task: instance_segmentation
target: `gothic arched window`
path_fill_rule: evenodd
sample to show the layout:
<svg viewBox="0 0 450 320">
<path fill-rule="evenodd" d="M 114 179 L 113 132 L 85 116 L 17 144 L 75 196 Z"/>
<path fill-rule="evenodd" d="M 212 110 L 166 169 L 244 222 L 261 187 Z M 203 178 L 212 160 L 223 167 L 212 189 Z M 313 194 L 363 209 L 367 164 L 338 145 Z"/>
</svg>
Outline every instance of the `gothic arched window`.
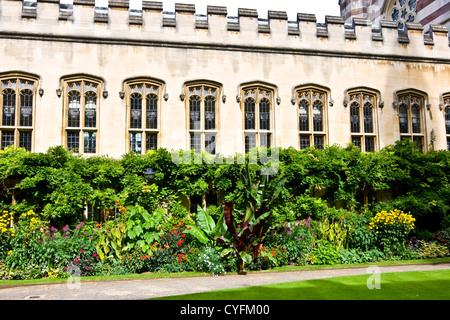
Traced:
<svg viewBox="0 0 450 320">
<path fill-rule="evenodd" d="M 350 107 L 350 124 L 351 142 L 358 147 L 364 152 L 372 152 L 377 150 L 377 115 L 375 106 L 377 105 L 378 95 L 374 92 L 361 89 L 353 89 L 348 92 L 348 96 Z"/>
<path fill-rule="evenodd" d="M 423 151 L 425 147 L 424 112 L 424 104 L 425 99 L 423 94 L 412 91 L 405 91 L 397 94 L 397 100 L 399 121 L 400 137 L 402 139 L 409 139 L 415 142 L 418 148 Z"/>
<path fill-rule="evenodd" d="M 37 79 L 33 79 L 23 75 L 13 75 L 0 78 L 1 109 L 0 118 L 0 145 L 2 150 L 11 145 L 18 147 L 24 148 L 29 151 L 32 151 L 32 147 L 34 122 L 34 108 L 35 95 L 37 83 Z"/>
<path fill-rule="evenodd" d="M 221 88 L 220 84 L 205 82 L 194 82 L 185 85 L 185 94 L 188 98 L 186 107 L 188 111 L 189 147 L 197 152 L 205 151 L 211 154 L 216 154 L 217 151 L 219 119 L 218 107 Z"/>
<path fill-rule="evenodd" d="M 94 78 L 82 77 L 75 77 L 68 79 L 64 79 L 64 111 L 65 115 L 64 126 L 65 130 L 64 139 L 66 148 L 75 153 L 79 153 L 92 154 L 97 153 L 97 138 L 99 129 L 97 120 L 98 110 L 98 98 L 102 86 L 102 82 Z"/>
<path fill-rule="evenodd" d="M 163 82 L 155 81 L 148 79 L 134 79 L 125 83 L 125 87 L 127 96 L 127 124 L 128 122 L 127 134 L 128 146 L 127 151 L 138 153 L 145 153 L 148 151 L 158 149 L 158 144 L 160 129 L 159 121 L 160 117 L 159 103 L 163 85 Z"/>
<path fill-rule="evenodd" d="M 269 88 L 261 85 L 256 84 L 245 86 L 241 91 L 244 126 L 244 150 L 247 154 L 252 148 L 263 146 L 270 149 L 272 142 L 273 122 L 273 101 L 274 89 Z"/>
<path fill-rule="evenodd" d="M 314 145 L 317 149 L 323 149 L 326 143 L 326 129 L 325 131 L 326 108 L 325 108 L 328 98 L 327 92 L 318 88 L 310 87 L 300 88 L 296 91 L 296 99 L 298 106 L 298 119 L 299 141 L 300 150 Z"/>
</svg>

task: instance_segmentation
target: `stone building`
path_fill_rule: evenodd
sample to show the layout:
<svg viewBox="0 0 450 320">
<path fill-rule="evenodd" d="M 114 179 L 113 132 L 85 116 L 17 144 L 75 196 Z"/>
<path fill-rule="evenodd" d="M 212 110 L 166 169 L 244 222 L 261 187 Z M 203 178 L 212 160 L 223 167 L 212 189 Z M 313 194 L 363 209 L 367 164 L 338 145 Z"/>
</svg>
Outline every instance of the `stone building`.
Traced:
<svg viewBox="0 0 450 320">
<path fill-rule="evenodd" d="M 296 21 L 289 21 L 286 12 L 269 11 L 263 20 L 255 9 L 239 9 L 236 17 L 229 16 L 226 7 L 208 6 L 206 15 L 197 14 L 193 4 L 176 4 L 174 12 L 164 12 L 161 2 L 145 1 L 130 8 L 128 0 L 0 0 L 0 126 L 1 148 L 13 145 L 35 152 L 44 152 L 51 146 L 62 145 L 75 153 L 118 157 L 129 151 L 141 153 L 160 147 L 170 150 L 189 149 L 224 155 L 243 153 L 256 146 L 272 146 L 302 148 L 314 145 L 319 149 L 327 145 L 353 143 L 366 152 L 376 151 L 403 138 L 414 140 L 425 151 L 431 149 L 450 149 L 450 51 L 447 27 L 432 23 L 424 27 L 418 21 L 406 22 L 403 29 L 383 13 L 377 23 L 356 15 L 326 16 L 326 23 L 318 23 L 312 14 L 298 13 Z"/>
</svg>

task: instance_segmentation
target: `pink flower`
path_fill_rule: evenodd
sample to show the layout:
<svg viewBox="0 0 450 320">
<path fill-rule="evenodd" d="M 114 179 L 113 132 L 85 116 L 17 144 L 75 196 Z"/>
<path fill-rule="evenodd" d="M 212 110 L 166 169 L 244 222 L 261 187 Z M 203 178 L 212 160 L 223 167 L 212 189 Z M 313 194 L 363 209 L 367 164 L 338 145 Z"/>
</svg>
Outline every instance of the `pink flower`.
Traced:
<svg viewBox="0 0 450 320">
<path fill-rule="evenodd" d="M 81 259 L 78 257 L 76 257 L 77 262 L 79 260 Z"/>
<path fill-rule="evenodd" d="M 89 270 L 92 268 L 88 267 L 88 271 Z"/>
<path fill-rule="evenodd" d="M 79 263 L 77 262 L 76 260 L 74 263 L 75 265 Z"/>
<path fill-rule="evenodd" d="M 81 249 L 80 252 L 83 253 L 83 251 L 85 250 Z"/>
<path fill-rule="evenodd" d="M 63 231 L 67 231 L 68 229 L 68 225 L 67 225 L 63 227 Z"/>
</svg>

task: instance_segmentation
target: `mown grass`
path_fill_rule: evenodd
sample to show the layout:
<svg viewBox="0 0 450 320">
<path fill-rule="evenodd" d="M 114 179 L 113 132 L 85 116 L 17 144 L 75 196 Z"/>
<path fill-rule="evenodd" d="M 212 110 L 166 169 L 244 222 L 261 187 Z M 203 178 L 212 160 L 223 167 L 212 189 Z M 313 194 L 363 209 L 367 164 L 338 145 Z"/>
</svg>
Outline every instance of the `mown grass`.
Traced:
<svg viewBox="0 0 450 320">
<path fill-rule="evenodd" d="M 450 257 L 444 258 L 428 259 L 414 260 L 392 261 L 386 261 L 374 263 L 364 264 L 317 265 L 303 266 L 285 266 L 262 271 L 249 271 L 253 273 L 262 272 L 302 271 L 303 270 L 320 270 L 325 269 L 348 268 L 374 266 L 393 265 L 415 264 L 446 263 L 450 262 Z M 210 276 L 209 274 L 194 272 L 184 272 L 182 273 L 147 273 L 141 274 L 119 275 L 98 276 L 86 277 L 81 277 L 80 281 L 99 281 L 122 280 L 147 279 L 155 278 L 178 277 L 203 276 Z M 52 279 L 13 280 L 0 280 L 0 286 L 22 285 L 41 284 L 58 283 L 67 282 L 67 279 L 50 278 Z"/>
<path fill-rule="evenodd" d="M 367 285 L 369 275 L 348 276 L 323 279 L 308 280 L 268 285 L 231 289 L 213 291 L 200 293 L 159 298 L 154 300 L 267 300 L 390 300 L 450 300 L 450 270 L 438 270 L 436 271 L 419 271 L 384 273 L 380 274 L 380 288 L 369 289 Z"/>
</svg>

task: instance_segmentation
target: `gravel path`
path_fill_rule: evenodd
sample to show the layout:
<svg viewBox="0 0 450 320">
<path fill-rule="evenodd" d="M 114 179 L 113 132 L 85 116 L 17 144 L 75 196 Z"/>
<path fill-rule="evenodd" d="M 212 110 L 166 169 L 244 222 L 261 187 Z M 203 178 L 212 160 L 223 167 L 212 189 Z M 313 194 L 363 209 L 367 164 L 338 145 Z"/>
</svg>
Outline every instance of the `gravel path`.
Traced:
<svg viewBox="0 0 450 320">
<path fill-rule="evenodd" d="M 51 284 L 12 286 L 0 286 L 0 300 L 119 300 L 140 300 L 152 298 L 201 292 L 222 289 L 243 287 L 278 283 L 314 279 L 366 274 L 370 277 L 374 272 L 365 268 L 353 268 L 318 270 L 283 272 L 267 272 L 249 273 L 245 275 L 229 274 L 217 277 L 211 276 L 179 277 L 151 279 L 78 282 Z M 382 266 L 378 267 L 381 273 L 394 272 L 450 269 L 450 262 L 440 264 L 429 264 Z"/>
</svg>

